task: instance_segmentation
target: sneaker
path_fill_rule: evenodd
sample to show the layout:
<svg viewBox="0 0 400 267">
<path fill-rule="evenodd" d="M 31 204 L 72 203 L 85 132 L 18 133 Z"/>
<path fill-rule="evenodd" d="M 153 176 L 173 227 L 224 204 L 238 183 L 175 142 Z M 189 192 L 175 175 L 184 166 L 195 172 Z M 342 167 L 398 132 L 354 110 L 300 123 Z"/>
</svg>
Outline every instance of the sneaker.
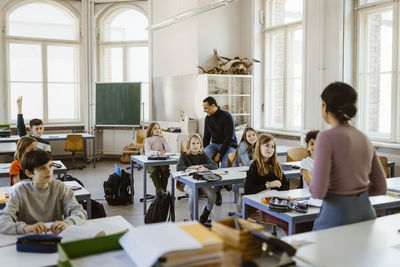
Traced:
<svg viewBox="0 0 400 267">
<path fill-rule="evenodd" d="M 211 211 L 208 210 L 206 205 L 203 210 L 203 212 L 200 217 L 199 220 L 201 224 L 205 224 L 208 220 L 209 214 L 210 216 Z"/>
<path fill-rule="evenodd" d="M 216 199 L 215 203 L 218 207 L 219 206 L 222 204 L 222 197 L 220 192 L 216 192 Z"/>
</svg>

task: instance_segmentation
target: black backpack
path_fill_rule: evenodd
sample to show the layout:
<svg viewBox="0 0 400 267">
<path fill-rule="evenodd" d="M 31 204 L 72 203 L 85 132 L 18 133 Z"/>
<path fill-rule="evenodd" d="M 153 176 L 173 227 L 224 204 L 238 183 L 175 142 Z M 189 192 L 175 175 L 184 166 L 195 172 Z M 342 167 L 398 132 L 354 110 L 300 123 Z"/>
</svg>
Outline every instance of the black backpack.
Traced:
<svg viewBox="0 0 400 267">
<path fill-rule="evenodd" d="M 99 202 L 95 200 L 91 199 L 91 219 L 102 218 L 107 216 L 105 210 L 104 206 Z M 83 207 L 87 212 L 87 201 L 85 200 L 81 200 L 83 201 L 78 201 Z"/>
<path fill-rule="evenodd" d="M 170 220 L 174 221 L 175 220 L 175 216 L 173 207 L 172 198 L 169 192 L 167 191 L 162 190 L 158 190 L 156 196 L 152 202 L 144 218 L 145 224 L 161 222 L 169 221 Z M 169 213 L 169 218 L 168 216 Z"/>
<path fill-rule="evenodd" d="M 132 197 L 131 192 L 133 192 L 133 188 L 131 185 L 130 175 L 122 169 L 120 178 L 116 173 L 110 175 L 107 181 L 105 181 L 103 185 L 105 194 L 105 199 L 109 205 L 129 205 L 132 201 Z"/>
</svg>

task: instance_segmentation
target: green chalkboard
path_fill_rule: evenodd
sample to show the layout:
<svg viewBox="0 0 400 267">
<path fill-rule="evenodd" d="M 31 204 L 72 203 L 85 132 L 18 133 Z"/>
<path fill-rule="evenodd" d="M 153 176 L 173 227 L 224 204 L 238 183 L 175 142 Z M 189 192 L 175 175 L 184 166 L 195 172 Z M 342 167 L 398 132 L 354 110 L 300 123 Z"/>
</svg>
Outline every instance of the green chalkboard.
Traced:
<svg viewBox="0 0 400 267">
<path fill-rule="evenodd" d="M 140 126 L 141 98 L 141 82 L 137 83 L 96 83 L 96 126 Z"/>
</svg>

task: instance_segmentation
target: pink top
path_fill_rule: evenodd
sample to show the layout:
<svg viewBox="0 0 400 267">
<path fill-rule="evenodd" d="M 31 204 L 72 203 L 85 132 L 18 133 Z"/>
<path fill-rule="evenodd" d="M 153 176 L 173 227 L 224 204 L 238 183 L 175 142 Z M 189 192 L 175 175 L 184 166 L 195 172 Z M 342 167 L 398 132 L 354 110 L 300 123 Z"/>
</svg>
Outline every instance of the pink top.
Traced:
<svg viewBox="0 0 400 267">
<path fill-rule="evenodd" d="M 158 151 L 164 150 L 165 152 L 169 152 L 170 150 L 167 142 L 162 139 L 161 137 L 157 136 L 151 136 L 153 137 L 149 137 L 145 138 L 145 142 L 144 147 L 146 157 L 147 156 L 156 156 Z"/>
<path fill-rule="evenodd" d="M 316 146 L 314 168 L 310 188 L 311 193 L 314 198 L 323 199 L 328 193 L 338 195 L 355 195 L 368 190 L 370 195 L 381 195 L 386 194 L 387 190 L 386 179 L 382 166 L 370 141 L 363 133 L 352 126 L 348 124 L 340 124 L 328 130 L 319 133 L 316 142 Z"/>
</svg>

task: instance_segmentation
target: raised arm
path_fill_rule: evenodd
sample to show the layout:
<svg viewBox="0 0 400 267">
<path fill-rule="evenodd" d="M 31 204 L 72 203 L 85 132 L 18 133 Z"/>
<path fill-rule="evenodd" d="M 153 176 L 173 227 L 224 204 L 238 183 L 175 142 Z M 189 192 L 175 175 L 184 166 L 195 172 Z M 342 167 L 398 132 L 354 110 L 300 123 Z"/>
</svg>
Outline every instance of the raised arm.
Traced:
<svg viewBox="0 0 400 267">
<path fill-rule="evenodd" d="M 22 112 L 22 96 L 18 97 L 16 102 L 17 102 L 18 111 L 17 120 L 17 131 L 19 136 L 21 137 L 26 135 L 27 134 L 25 125 Z"/>
</svg>

